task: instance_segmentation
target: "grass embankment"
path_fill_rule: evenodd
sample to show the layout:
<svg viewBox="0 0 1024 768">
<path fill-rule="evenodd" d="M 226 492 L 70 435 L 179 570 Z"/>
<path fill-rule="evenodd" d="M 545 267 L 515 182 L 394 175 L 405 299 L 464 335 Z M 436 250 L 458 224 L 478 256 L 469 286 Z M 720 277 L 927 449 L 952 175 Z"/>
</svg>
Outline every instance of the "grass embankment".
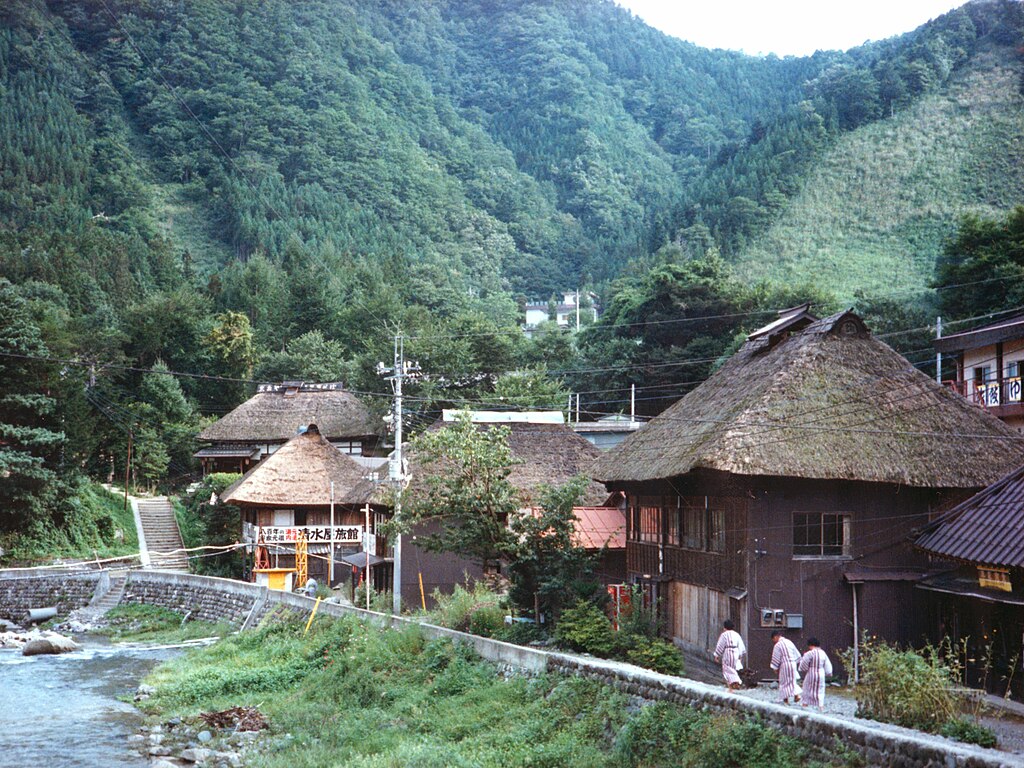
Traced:
<svg viewBox="0 0 1024 768">
<path fill-rule="evenodd" d="M 70 502 L 66 519 L 61 527 L 31 524 L 17 534 L 0 542 L 7 552 L 4 562 L 28 564 L 52 560 L 56 558 L 75 559 L 109 558 L 136 554 L 139 548 L 133 512 L 130 505 L 125 509 L 124 497 L 113 494 L 98 483 L 87 482 L 81 485 L 77 494 Z"/>
<path fill-rule="evenodd" d="M 138 604 L 123 604 L 112 609 L 103 617 L 107 623 L 105 627 L 94 632 L 109 636 L 111 640 L 118 642 L 172 643 L 201 638 L 222 637 L 231 632 L 231 626 L 228 622 L 216 623 L 201 621 L 187 621 L 184 615 L 158 606 Z"/>
<path fill-rule="evenodd" d="M 596 682 L 550 675 L 536 678 L 506 677 L 466 648 L 444 640 L 427 640 L 417 626 L 404 631 L 384 631 L 351 619 L 319 618 L 305 637 L 303 621 L 280 620 L 164 663 L 148 679 L 158 693 L 143 706 L 165 718 L 239 706 L 257 706 L 274 729 L 259 765 L 298 768 L 305 766 L 501 766 L 772 766 L 829 765 L 802 743 L 753 722 L 704 714 L 688 708 L 659 703 L 636 711 L 625 696 Z"/>
</svg>

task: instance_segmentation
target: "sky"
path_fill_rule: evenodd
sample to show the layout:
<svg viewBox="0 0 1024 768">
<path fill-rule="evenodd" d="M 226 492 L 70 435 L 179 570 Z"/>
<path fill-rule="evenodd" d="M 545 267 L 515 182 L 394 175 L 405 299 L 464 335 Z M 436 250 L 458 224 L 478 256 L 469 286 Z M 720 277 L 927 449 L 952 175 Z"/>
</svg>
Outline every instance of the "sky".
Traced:
<svg viewBox="0 0 1024 768">
<path fill-rule="evenodd" d="M 706 47 L 739 50 L 749 54 L 767 54 L 805 56 L 819 49 L 847 50 L 870 40 L 880 40 L 910 31 L 953 8 L 963 5 L 967 0 L 791 0 L 632 0 L 615 0 L 619 5 L 629 9 L 648 24 L 668 34 Z"/>
</svg>

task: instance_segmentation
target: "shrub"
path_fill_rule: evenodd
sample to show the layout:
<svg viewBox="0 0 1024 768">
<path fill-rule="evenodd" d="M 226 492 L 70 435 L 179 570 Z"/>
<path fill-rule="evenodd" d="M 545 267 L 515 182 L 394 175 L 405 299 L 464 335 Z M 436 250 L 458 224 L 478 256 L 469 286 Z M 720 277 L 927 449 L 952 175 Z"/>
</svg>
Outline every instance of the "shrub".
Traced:
<svg viewBox="0 0 1024 768">
<path fill-rule="evenodd" d="M 563 611 L 555 630 L 555 637 L 558 642 L 574 650 L 588 653 L 605 658 L 611 654 L 615 646 L 614 634 L 611 623 L 603 611 L 593 603 L 582 601 Z"/>
<path fill-rule="evenodd" d="M 511 624 L 504 625 L 494 634 L 494 638 L 506 642 L 523 645 L 526 645 L 546 639 L 546 632 L 534 622 L 514 622 Z"/>
<path fill-rule="evenodd" d="M 961 716 L 964 711 L 972 711 L 969 695 L 959 686 L 955 658 L 948 640 L 938 647 L 928 645 L 921 651 L 905 650 L 883 643 L 870 640 L 865 636 L 861 642 L 859 661 L 861 682 L 853 689 L 858 705 L 858 715 L 928 732 L 940 732 L 953 738 L 980 743 L 996 739 L 987 729 Z M 843 658 L 850 664 L 848 651 Z M 947 663 L 946 658 L 953 659 L 953 665 Z"/>
<path fill-rule="evenodd" d="M 962 717 L 958 717 L 945 723 L 939 731 L 941 735 L 963 742 L 977 744 L 983 747 L 992 748 L 996 747 L 998 742 L 995 733 L 981 724 Z"/>
<path fill-rule="evenodd" d="M 451 595 L 446 595 L 437 590 L 431 593 L 436 605 L 434 609 L 428 613 L 428 619 L 440 626 L 490 637 L 503 628 L 505 614 L 504 597 L 487 588 L 484 584 L 476 582 L 471 590 L 456 584 Z"/>
<path fill-rule="evenodd" d="M 633 664 L 666 674 L 681 675 L 684 670 L 683 658 L 678 649 L 670 643 L 661 639 L 641 638 L 625 655 L 626 660 Z"/>
</svg>

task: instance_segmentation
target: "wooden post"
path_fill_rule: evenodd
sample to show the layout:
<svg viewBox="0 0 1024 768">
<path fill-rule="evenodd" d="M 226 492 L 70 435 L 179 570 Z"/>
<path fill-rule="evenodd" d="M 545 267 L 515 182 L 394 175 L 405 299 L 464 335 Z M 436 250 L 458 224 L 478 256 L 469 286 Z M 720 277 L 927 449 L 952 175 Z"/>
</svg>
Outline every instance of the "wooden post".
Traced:
<svg viewBox="0 0 1024 768">
<path fill-rule="evenodd" d="M 125 475 L 125 486 L 124 509 L 125 514 L 127 513 L 128 505 L 128 491 L 132 453 L 133 441 L 133 431 L 129 430 Z"/>
</svg>

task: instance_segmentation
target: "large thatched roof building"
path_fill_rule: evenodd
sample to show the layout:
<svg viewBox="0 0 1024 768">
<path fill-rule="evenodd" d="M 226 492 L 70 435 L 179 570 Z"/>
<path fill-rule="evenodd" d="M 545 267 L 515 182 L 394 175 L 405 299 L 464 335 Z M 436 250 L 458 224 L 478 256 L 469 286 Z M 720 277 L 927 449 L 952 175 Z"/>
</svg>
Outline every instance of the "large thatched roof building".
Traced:
<svg viewBox="0 0 1024 768">
<path fill-rule="evenodd" d="M 351 553 L 362 549 L 368 507 L 372 533 L 389 513 L 382 486 L 371 478 L 368 469 L 333 446 L 320 432 L 318 425 L 312 424 L 225 490 L 219 499 L 241 509 L 242 541 L 253 545 L 253 557 L 258 562 L 262 556 L 271 555 L 276 566 L 294 567 L 295 540 L 300 530 L 305 531 L 310 555 L 309 574 L 322 581 L 327 578 L 331 536 L 331 509 L 333 500 L 336 551 Z M 378 551 L 383 553 L 386 545 L 382 540 Z"/>
<path fill-rule="evenodd" d="M 681 642 L 703 650 L 712 645 L 724 618 L 733 618 L 745 633 L 754 665 L 766 669 L 771 624 L 788 626 L 797 640 L 805 633 L 818 635 L 832 650 L 853 645 L 852 624 L 901 642 L 919 638 L 922 625 L 913 609 L 913 580 L 927 570 L 928 560 L 909 547 L 908 534 L 937 510 L 988 484 L 1024 459 L 1022 438 L 1001 422 L 943 388 L 878 339 L 851 310 L 818 320 L 805 306 L 781 312 L 778 320 L 750 335 L 745 345 L 705 382 L 596 462 L 595 476 L 628 497 L 628 570 L 665 601 L 669 630 Z"/>
<path fill-rule="evenodd" d="M 197 440 L 205 445 L 195 455 L 201 462 L 205 472 L 222 471 L 245 471 L 271 454 L 308 424 L 317 424 L 322 434 L 339 450 L 352 455 L 371 455 L 378 443 L 376 424 L 370 412 L 363 403 L 339 383 L 313 384 L 302 382 L 285 382 L 281 384 L 262 384 L 254 396 L 199 433 Z"/>
</svg>

